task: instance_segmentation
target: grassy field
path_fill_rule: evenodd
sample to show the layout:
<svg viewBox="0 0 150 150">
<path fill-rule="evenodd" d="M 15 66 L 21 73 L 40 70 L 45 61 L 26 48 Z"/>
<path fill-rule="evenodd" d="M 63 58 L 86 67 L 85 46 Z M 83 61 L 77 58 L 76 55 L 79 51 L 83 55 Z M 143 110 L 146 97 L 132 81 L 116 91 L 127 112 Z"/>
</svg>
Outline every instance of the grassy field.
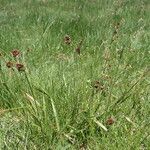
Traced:
<svg viewBox="0 0 150 150">
<path fill-rule="evenodd" d="M 149 0 L 0 0 L 0 150 L 148 150 L 150 147 L 150 88 L 150 5 Z"/>
</svg>

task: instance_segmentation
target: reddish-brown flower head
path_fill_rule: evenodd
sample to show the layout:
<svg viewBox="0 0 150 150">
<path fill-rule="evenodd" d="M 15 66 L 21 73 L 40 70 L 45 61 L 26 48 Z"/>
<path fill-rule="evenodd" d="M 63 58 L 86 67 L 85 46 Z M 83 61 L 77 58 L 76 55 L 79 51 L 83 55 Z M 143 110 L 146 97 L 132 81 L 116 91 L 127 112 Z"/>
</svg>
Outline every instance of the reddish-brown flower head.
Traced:
<svg viewBox="0 0 150 150">
<path fill-rule="evenodd" d="M 20 71 L 25 71 L 25 68 L 23 64 L 17 63 L 16 66 L 17 70 Z"/>
<path fill-rule="evenodd" d="M 115 120 L 111 117 L 107 119 L 106 123 L 107 125 L 111 125 L 114 124 Z"/>
<path fill-rule="evenodd" d="M 6 65 L 8 68 L 12 68 L 14 64 L 12 63 L 14 62 L 10 62 L 10 61 L 6 63 Z"/>
<path fill-rule="evenodd" d="M 19 50 L 15 49 L 11 51 L 11 53 L 13 57 L 17 57 L 20 53 Z"/>
<path fill-rule="evenodd" d="M 71 39 L 69 35 L 67 35 L 64 37 L 64 41 L 68 46 L 71 42 Z"/>
</svg>

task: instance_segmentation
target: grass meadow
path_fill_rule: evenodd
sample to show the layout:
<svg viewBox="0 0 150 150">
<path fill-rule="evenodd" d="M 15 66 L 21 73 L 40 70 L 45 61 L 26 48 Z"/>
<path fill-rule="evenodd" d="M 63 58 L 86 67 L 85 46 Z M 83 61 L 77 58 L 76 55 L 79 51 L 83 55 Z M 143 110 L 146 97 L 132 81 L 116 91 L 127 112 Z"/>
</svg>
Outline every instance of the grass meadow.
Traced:
<svg viewBox="0 0 150 150">
<path fill-rule="evenodd" d="M 3 150 L 148 150 L 150 147 L 150 76 L 150 4 L 149 0 L 0 0 L 0 149 Z"/>
</svg>

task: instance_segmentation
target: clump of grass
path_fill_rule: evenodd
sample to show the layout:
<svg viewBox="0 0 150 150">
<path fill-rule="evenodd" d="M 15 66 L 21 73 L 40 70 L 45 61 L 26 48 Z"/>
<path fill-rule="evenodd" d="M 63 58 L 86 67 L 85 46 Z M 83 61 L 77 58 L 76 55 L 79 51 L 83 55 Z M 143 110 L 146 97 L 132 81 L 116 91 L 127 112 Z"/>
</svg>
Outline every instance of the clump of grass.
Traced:
<svg viewBox="0 0 150 150">
<path fill-rule="evenodd" d="M 148 120 L 149 116 L 149 63 L 148 50 L 149 46 L 148 35 L 149 31 L 148 22 L 149 15 L 148 10 L 148 6 L 146 1 L 135 0 L 126 2 L 122 1 L 82 1 L 65 1 L 61 0 L 49 1 L 12 1 L 11 4 L 2 0 L 1 2 L 2 10 L 0 10 L 0 37 L 1 41 L 0 52 L 0 149 L 67 149 L 149 149 L 149 124 Z"/>
</svg>

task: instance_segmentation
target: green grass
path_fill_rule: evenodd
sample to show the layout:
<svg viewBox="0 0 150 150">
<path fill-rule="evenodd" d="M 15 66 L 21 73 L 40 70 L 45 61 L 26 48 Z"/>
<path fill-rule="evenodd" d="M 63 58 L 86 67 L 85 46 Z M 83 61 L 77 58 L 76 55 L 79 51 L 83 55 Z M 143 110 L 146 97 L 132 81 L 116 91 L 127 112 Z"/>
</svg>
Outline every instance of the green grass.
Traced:
<svg viewBox="0 0 150 150">
<path fill-rule="evenodd" d="M 55 150 L 85 149 L 92 150 L 148 150 L 150 146 L 149 142 L 150 138 L 150 97 L 149 93 L 150 89 L 150 68 L 149 64 L 150 60 L 150 5 L 149 0 L 0 0 L 0 101 L 0 149 L 9 150 Z M 15 64 L 20 63 L 25 66 L 25 71 L 18 71 L 15 66 L 12 68 L 7 68 L 6 63 L 10 61 Z M 18 58 L 13 58 L 10 52 L 14 49 L 18 49 L 21 53 Z M 64 36 L 68 34 L 71 38 L 71 45 L 64 44 Z M 80 56 L 75 50 L 83 39 Z M 109 118 L 113 119 L 114 123 L 109 125 L 108 123 Z"/>
</svg>

